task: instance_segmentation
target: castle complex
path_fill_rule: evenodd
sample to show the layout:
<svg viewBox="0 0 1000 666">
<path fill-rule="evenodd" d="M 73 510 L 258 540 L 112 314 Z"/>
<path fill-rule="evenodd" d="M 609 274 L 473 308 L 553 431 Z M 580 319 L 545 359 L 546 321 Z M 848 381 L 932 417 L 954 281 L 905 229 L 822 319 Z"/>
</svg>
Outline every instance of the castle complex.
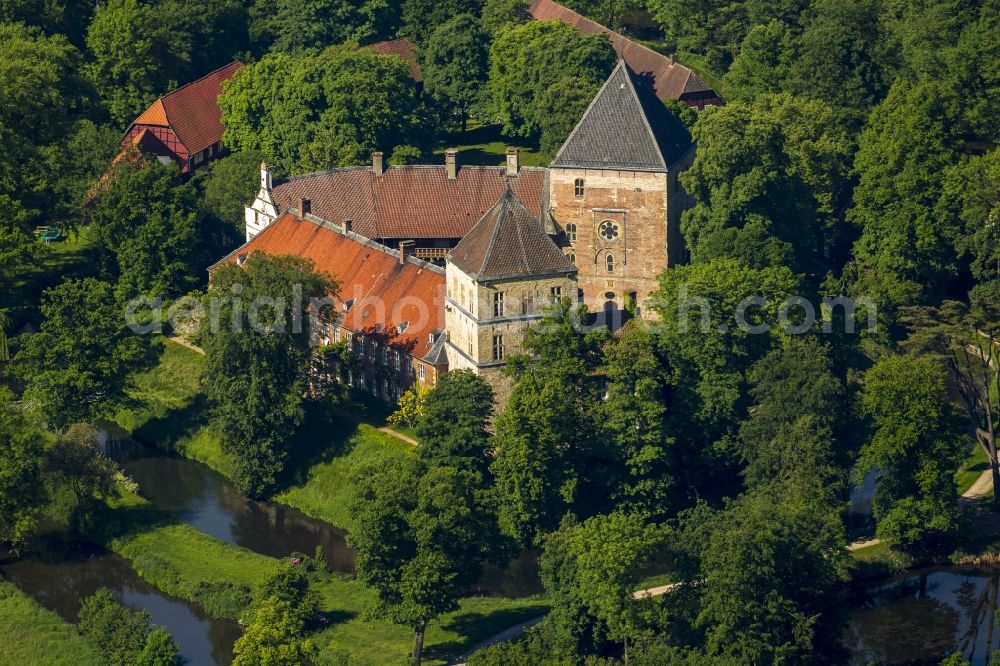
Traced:
<svg viewBox="0 0 1000 666">
<path fill-rule="evenodd" d="M 495 167 L 460 166 L 457 151 L 446 151 L 445 164 L 385 167 L 380 153 L 374 153 L 371 165 L 298 176 L 273 184 L 269 169 L 262 164 L 260 191 L 246 211 L 246 243 L 224 260 L 239 260 L 254 251 L 305 256 L 342 284 L 335 301 L 341 315 L 336 327 L 326 333 L 326 342 L 348 341 L 361 364 L 337 371 L 341 378 L 391 401 L 415 383 L 432 385 L 440 372 L 466 367 L 486 377 L 504 398 L 499 371 L 509 355 L 519 352 L 525 328 L 540 318 L 546 305 L 565 296 L 583 303 L 594 313 L 625 312 L 648 318 L 647 301 L 662 271 L 685 259 L 678 219 L 689 201 L 676 177 L 693 162 L 694 146 L 688 131 L 623 61 L 618 64 L 548 168 L 520 167 L 516 149 L 507 150 L 506 165 Z"/>
</svg>

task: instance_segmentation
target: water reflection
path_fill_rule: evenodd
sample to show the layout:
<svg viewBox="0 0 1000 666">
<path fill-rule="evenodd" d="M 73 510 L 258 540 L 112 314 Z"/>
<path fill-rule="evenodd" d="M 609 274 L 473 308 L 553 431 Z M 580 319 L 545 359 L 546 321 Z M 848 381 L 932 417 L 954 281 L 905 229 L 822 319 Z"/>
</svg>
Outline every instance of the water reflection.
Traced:
<svg viewBox="0 0 1000 666">
<path fill-rule="evenodd" d="M 312 518 L 293 508 L 278 503 L 248 499 L 225 477 L 199 462 L 159 451 L 130 440 L 125 433 L 111 424 L 104 424 L 107 452 L 120 462 L 126 474 L 138 484 L 141 494 L 157 508 L 213 537 L 272 557 L 284 557 L 293 552 L 313 553 L 320 545 L 332 571 L 354 574 L 354 554 L 346 545 L 345 532 L 323 521 Z M 538 573 L 537 554 L 525 553 L 510 563 L 506 569 L 490 566 L 484 567 L 484 575 L 471 592 L 517 598 L 542 592 Z"/>
<path fill-rule="evenodd" d="M 1000 634 L 994 616 L 997 606 L 997 594 L 1000 587 L 1000 569 L 963 569 L 954 567 L 927 570 L 866 588 L 858 608 L 851 612 L 849 625 L 845 633 L 845 643 L 852 653 L 852 663 L 861 665 L 873 661 L 879 664 L 935 664 L 957 650 L 974 666 L 984 666 L 989 663 L 990 653 L 1000 647 Z"/>
<path fill-rule="evenodd" d="M 210 618 L 197 606 L 164 595 L 138 577 L 128 562 L 116 555 L 89 544 L 69 543 L 51 536 L 39 553 L 16 559 L 6 556 L 0 563 L 0 574 L 42 605 L 69 622 L 76 623 L 82 599 L 93 594 L 102 587 L 108 588 L 123 603 L 132 608 L 144 610 L 149 613 L 155 625 L 163 626 L 172 634 L 188 664 L 230 664 L 233 658 L 232 646 L 242 632 L 235 622 Z"/>
</svg>

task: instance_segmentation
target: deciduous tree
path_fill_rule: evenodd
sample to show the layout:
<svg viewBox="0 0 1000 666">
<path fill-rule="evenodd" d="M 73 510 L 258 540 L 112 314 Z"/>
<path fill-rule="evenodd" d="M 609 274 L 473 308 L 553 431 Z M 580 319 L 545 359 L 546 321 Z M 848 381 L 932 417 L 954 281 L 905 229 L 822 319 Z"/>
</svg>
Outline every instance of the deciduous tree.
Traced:
<svg viewBox="0 0 1000 666">
<path fill-rule="evenodd" d="M 421 60 L 425 89 L 446 114 L 458 114 L 464 134 L 470 112 L 482 99 L 485 93 L 488 68 L 488 36 L 482 30 L 476 17 L 468 13 L 453 17 L 436 28 L 421 51 Z"/>
<path fill-rule="evenodd" d="M 311 261 L 297 256 L 271 256 L 257 252 L 250 255 L 242 266 L 227 263 L 214 273 L 207 296 L 210 310 L 220 314 L 214 325 L 209 317 L 204 332 L 206 358 L 206 390 L 214 406 L 214 419 L 222 436 L 222 447 L 236 456 L 236 481 L 244 491 L 253 496 L 260 496 L 273 486 L 283 468 L 291 435 L 304 417 L 302 402 L 311 355 L 310 307 L 313 315 L 331 316 L 329 304 L 324 305 L 322 299 L 337 291 L 338 285 L 331 277 L 316 272 Z M 311 306 L 310 299 L 319 299 Z"/>
<path fill-rule="evenodd" d="M 882 359 L 865 374 L 863 390 L 860 397 L 862 410 L 872 421 L 871 438 L 862 448 L 857 467 L 859 476 L 873 470 L 880 470 L 873 502 L 873 514 L 877 522 L 876 534 L 882 540 L 905 547 L 918 547 L 952 533 L 957 527 L 953 473 L 962 455 L 964 448 L 953 410 L 946 394 L 944 369 L 937 360 L 925 357 L 893 356 Z"/>
<path fill-rule="evenodd" d="M 497 534 L 495 517 L 483 500 L 482 479 L 478 473 L 449 467 L 426 468 L 414 460 L 394 469 L 364 469 L 357 476 L 358 488 L 351 508 L 355 527 L 347 539 L 355 552 L 358 577 L 377 592 L 377 603 L 369 612 L 374 616 L 412 627 L 414 632 L 413 662 L 419 666 L 427 623 L 442 613 L 456 609 L 459 597 L 480 577 L 482 561 L 497 556 L 501 542 Z"/>
<path fill-rule="evenodd" d="M 553 86 L 567 78 L 582 86 L 601 85 L 614 67 L 615 55 L 607 38 L 602 35 L 584 35 L 567 24 L 556 21 L 534 21 L 529 23 L 508 26 L 497 33 L 490 49 L 490 65 L 489 88 L 492 112 L 502 121 L 504 133 L 514 136 L 536 137 L 552 109 L 543 106 L 543 96 Z M 565 111 L 556 111 L 573 117 L 572 125 L 579 119 L 575 104 Z"/>
<path fill-rule="evenodd" d="M 436 385 L 425 394 L 421 402 L 422 414 L 416 425 L 416 431 L 421 443 L 418 455 L 427 465 L 443 465 L 459 469 L 474 470 L 487 475 L 489 462 L 489 435 L 487 428 L 493 412 L 493 390 L 482 378 L 468 370 L 454 370 L 440 376 Z"/>
<path fill-rule="evenodd" d="M 116 498 L 118 494 L 117 476 L 120 471 L 115 463 L 103 454 L 100 448 L 100 436 L 97 430 L 90 425 L 79 423 L 72 426 L 52 445 L 45 450 L 44 474 L 53 489 L 70 490 L 75 501 L 70 520 L 71 527 L 75 529 L 86 527 L 98 501 Z"/>
<path fill-rule="evenodd" d="M 117 300 L 110 284 L 91 278 L 80 280 L 69 280 L 43 293 L 41 308 L 43 319 L 39 331 L 29 336 L 16 357 L 15 371 L 27 384 L 23 399 L 45 424 L 58 431 L 75 422 L 91 421 L 127 399 L 132 374 L 148 356 L 149 337 L 133 333 L 128 327 L 123 304 Z"/>
<path fill-rule="evenodd" d="M 42 442 L 40 434 L 23 412 L 21 406 L 14 404 L 14 395 L 7 389 L 0 386 L 0 541 L 11 544 L 15 549 L 21 546 L 35 525 L 37 516 L 47 499 L 44 486 L 41 482 Z"/>
</svg>

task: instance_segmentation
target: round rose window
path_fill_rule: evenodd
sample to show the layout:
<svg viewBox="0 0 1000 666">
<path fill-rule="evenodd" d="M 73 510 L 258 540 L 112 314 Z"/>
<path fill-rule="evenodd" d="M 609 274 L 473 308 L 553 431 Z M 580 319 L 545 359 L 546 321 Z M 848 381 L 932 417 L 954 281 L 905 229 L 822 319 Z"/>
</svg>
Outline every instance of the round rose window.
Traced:
<svg viewBox="0 0 1000 666">
<path fill-rule="evenodd" d="M 620 232 L 618 224 L 610 220 L 605 220 L 600 223 L 598 231 L 601 238 L 607 242 L 612 242 L 617 240 Z"/>
</svg>

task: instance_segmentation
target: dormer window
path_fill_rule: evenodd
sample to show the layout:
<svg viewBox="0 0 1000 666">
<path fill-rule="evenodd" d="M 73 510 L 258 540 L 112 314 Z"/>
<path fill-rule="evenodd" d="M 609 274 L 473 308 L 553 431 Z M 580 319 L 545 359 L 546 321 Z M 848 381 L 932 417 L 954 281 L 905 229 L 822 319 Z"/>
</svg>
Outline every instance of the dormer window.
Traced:
<svg viewBox="0 0 1000 666">
<path fill-rule="evenodd" d="M 581 198 L 584 196 L 585 182 L 583 178 L 577 178 L 574 182 L 574 193 L 576 198 Z"/>
<path fill-rule="evenodd" d="M 354 302 L 354 299 L 346 300 L 343 304 L 343 311 L 346 312 L 351 308 Z"/>
</svg>

